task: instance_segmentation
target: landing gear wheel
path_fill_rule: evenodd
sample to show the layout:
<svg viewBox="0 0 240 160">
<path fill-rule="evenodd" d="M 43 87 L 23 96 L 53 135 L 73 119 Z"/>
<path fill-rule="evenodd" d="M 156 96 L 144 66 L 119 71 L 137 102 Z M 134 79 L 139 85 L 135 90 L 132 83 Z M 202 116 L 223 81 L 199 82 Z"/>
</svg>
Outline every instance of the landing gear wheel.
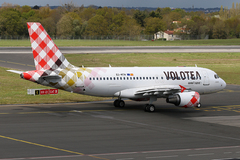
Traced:
<svg viewBox="0 0 240 160">
<path fill-rule="evenodd" d="M 144 108 L 144 111 L 147 112 L 154 112 L 155 110 L 155 106 L 151 104 L 146 104 Z"/>
<path fill-rule="evenodd" d="M 149 112 L 154 112 L 155 110 L 155 106 L 151 104 L 150 106 L 149 104 Z"/>
<path fill-rule="evenodd" d="M 117 100 L 119 99 L 115 100 L 113 104 L 114 104 L 115 107 L 119 107 L 117 105 L 119 100 Z"/>
<path fill-rule="evenodd" d="M 122 100 L 121 99 L 118 103 L 118 106 L 121 108 L 125 107 L 125 102 Z"/>
<path fill-rule="evenodd" d="M 117 99 L 117 100 L 114 101 L 114 106 L 116 107 L 120 107 L 121 108 L 125 107 L 125 102 L 122 100 Z"/>
<path fill-rule="evenodd" d="M 201 103 L 200 103 L 195 107 L 200 108 L 201 107 Z"/>
<path fill-rule="evenodd" d="M 148 106 L 150 105 L 146 104 L 144 107 L 144 111 L 147 112 L 148 112 Z"/>
</svg>

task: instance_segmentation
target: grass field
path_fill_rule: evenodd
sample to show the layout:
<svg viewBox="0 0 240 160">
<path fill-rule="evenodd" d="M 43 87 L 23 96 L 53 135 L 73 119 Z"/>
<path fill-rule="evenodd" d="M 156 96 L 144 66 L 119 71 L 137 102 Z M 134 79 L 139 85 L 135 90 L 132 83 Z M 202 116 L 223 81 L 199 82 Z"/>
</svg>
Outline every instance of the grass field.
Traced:
<svg viewBox="0 0 240 160">
<path fill-rule="evenodd" d="M 138 54 L 133 53 L 131 54 L 69 54 L 65 55 L 70 62 L 76 66 L 94 67 L 98 66 L 104 67 L 108 67 L 109 63 L 113 67 L 120 67 L 125 66 L 129 67 L 134 66 L 194 66 L 196 64 L 200 67 L 208 68 L 214 70 L 222 78 L 229 84 L 236 84 L 240 85 L 240 53 L 175 53 L 149 53 L 145 54 L 137 53 Z M 60 91 L 58 95 L 54 95 L 34 96 L 27 95 L 27 89 L 30 88 L 46 88 L 46 87 L 21 79 L 18 74 L 11 73 L 6 71 L 8 69 L 0 67 L 0 104 L 15 104 L 38 103 L 51 103 L 68 102 L 72 102 L 91 101 L 102 100 L 103 98 L 87 96 Z"/>
<path fill-rule="evenodd" d="M 161 40 L 153 41 L 125 41 L 119 40 L 121 41 L 115 40 L 66 40 L 54 40 L 54 41 L 58 47 L 69 46 L 190 46 L 219 45 L 240 45 L 240 39 L 210 39 L 208 40 L 192 40 L 172 41 L 159 41 Z M 25 46 L 26 47 L 30 47 L 30 41 L 28 40 L 0 40 L 0 47 L 21 47 Z"/>
</svg>

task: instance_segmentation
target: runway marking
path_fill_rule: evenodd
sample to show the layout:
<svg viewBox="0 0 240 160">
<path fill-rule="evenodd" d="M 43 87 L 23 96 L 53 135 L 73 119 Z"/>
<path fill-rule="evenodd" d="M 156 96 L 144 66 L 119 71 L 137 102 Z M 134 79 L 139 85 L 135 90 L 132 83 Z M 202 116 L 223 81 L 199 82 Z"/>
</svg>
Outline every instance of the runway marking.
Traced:
<svg viewBox="0 0 240 160">
<path fill-rule="evenodd" d="M 42 114 L 57 113 L 76 113 L 91 112 L 99 112 L 110 111 L 108 110 L 81 110 L 75 111 L 77 110 L 74 110 L 70 111 L 45 111 L 39 112 L 41 111 L 33 112 L 22 112 L 10 113 L 6 112 L 4 113 L 0 113 L 0 115 L 11 114 Z M 115 111 L 125 111 L 123 110 L 112 110 Z"/>
<path fill-rule="evenodd" d="M 8 63 L 13 64 L 20 65 L 24 66 L 35 67 L 34 65 L 24 64 L 15 62 L 7 61 L 0 60 L 0 62 Z"/>
<path fill-rule="evenodd" d="M 202 154 L 197 154 L 187 155 L 190 156 L 203 156 L 214 155 L 214 153 L 204 153 Z"/>
<path fill-rule="evenodd" d="M 41 144 L 36 143 L 23 140 L 18 139 L 5 136 L 1 135 L 0 134 L 0 138 L 8 139 L 11 140 L 24 143 L 28 144 L 42 147 L 51 149 L 61 151 L 70 153 L 80 155 L 85 155 L 83 153 L 72 151 L 58 148 L 54 147 Z"/>
<path fill-rule="evenodd" d="M 212 106 L 204 108 L 197 108 L 194 110 L 200 110 L 208 112 L 212 111 L 210 112 L 216 111 L 220 112 L 221 111 L 230 111 L 240 113 L 240 105 L 230 105 L 226 106 Z"/>
<path fill-rule="evenodd" d="M 178 155 L 171 155 L 167 156 L 162 156 L 150 157 L 146 157 L 146 159 L 154 159 L 165 158 L 169 158 L 178 157 Z"/>
<path fill-rule="evenodd" d="M 0 138 L 8 139 L 11 140 L 24 143 L 37 146 L 51 149 L 64 152 L 70 153 L 83 156 L 87 156 L 98 159 L 109 160 L 109 159 L 99 157 L 91 155 L 86 155 L 82 153 L 68 150 L 54 147 L 41 144 L 36 143 L 23 140 L 18 139 L 5 136 L 1 135 L 0 134 Z"/>
</svg>

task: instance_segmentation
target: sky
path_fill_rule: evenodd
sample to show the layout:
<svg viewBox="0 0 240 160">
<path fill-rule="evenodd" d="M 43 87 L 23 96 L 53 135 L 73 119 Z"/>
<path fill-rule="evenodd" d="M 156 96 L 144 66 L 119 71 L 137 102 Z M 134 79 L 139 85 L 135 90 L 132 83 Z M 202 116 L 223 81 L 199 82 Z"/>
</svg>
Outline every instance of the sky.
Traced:
<svg viewBox="0 0 240 160">
<path fill-rule="evenodd" d="M 235 4 L 238 3 L 240 4 L 240 0 L 0 0 L 0 5 L 1 5 L 5 2 L 15 4 L 17 4 L 21 6 L 25 5 L 34 6 L 36 5 L 41 6 L 46 6 L 47 3 L 51 6 L 61 6 L 62 4 L 69 3 L 72 1 L 75 5 L 79 6 L 83 5 L 86 6 L 93 5 L 100 6 L 105 7 L 103 6 L 124 7 L 152 7 L 156 8 L 158 7 L 162 8 L 166 7 L 181 8 L 190 8 L 194 5 L 195 8 L 210 8 L 221 7 L 221 5 L 224 7 L 232 8 L 232 3 L 234 2 Z"/>
</svg>

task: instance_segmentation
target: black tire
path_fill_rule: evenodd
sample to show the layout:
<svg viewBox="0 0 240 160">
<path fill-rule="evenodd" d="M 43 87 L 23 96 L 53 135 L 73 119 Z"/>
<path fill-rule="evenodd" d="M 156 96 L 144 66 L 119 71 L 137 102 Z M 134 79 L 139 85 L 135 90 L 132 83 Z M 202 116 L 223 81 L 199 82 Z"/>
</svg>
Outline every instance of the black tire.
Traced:
<svg viewBox="0 0 240 160">
<path fill-rule="evenodd" d="M 198 108 L 202 108 L 200 107 L 202 106 L 200 102 L 196 107 Z"/>
<path fill-rule="evenodd" d="M 119 100 L 118 105 L 120 108 L 126 107 L 125 106 L 125 102 L 123 100 Z"/>
<path fill-rule="evenodd" d="M 155 112 L 155 106 L 151 104 L 150 106 L 149 104 L 148 110 L 149 108 L 149 112 Z"/>
<path fill-rule="evenodd" d="M 148 105 L 147 103 L 144 107 L 144 111 L 147 112 L 148 112 Z"/>
<path fill-rule="evenodd" d="M 118 105 L 118 101 L 120 100 L 116 99 L 113 104 L 114 104 L 115 107 L 120 107 Z"/>
</svg>

